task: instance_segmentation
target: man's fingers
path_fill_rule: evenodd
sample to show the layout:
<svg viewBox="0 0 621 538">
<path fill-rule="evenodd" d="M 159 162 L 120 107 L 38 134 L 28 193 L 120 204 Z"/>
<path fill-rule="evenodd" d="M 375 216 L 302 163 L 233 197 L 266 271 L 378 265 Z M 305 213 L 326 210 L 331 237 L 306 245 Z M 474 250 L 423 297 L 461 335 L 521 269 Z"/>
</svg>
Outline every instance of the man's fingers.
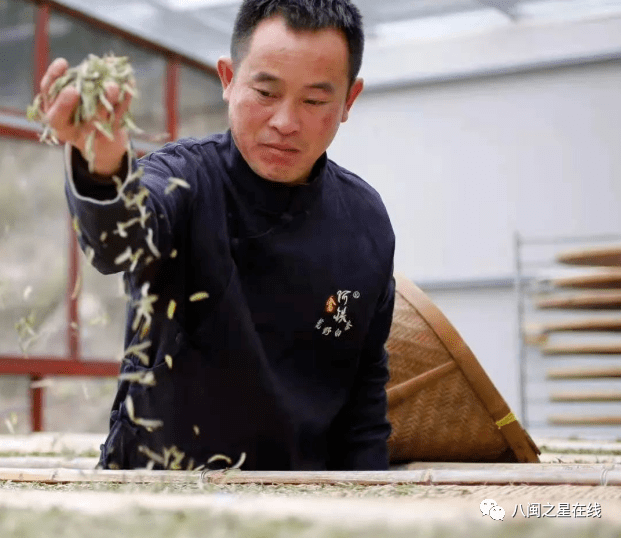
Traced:
<svg viewBox="0 0 621 538">
<path fill-rule="evenodd" d="M 116 105 L 119 99 L 120 93 L 120 89 L 118 85 L 114 82 L 107 82 L 104 86 L 106 99 L 113 105 Z"/>
<path fill-rule="evenodd" d="M 51 85 L 54 81 L 65 73 L 69 67 L 67 60 L 63 58 L 57 58 L 51 63 L 43 77 L 41 81 L 40 88 L 42 94 L 46 97 Z"/>
<path fill-rule="evenodd" d="M 109 120 L 113 120 L 112 128 L 113 134 L 122 128 L 123 118 L 129 109 L 133 94 L 123 90 L 117 82 L 109 80 L 105 83 L 104 92 L 93 98 L 97 99 L 95 117 L 88 121 L 83 125 L 74 125 L 74 117 L 76 109 L 80 104 L 80 95 L 75 85 L 70 85 L 61 90 L 54 99 L 49 99 L 47 94 L 58 79 L 66 73 L 69 68 L 68 62 L 63 58 L 57 58 L 49 66 L 41 81 L 40 87 L 43 98 L 43 110 L 45 114 L 45 122 L 55 130 L 60 140 L 80 145 L 79 140 L 84 138 L 86 132 L 92 129 L 96 120 L 101 122 L 105 125 L 99 127 L 104 130 Z M 128 83 L 131 88 L 136 87 L 132 78 Z"/>
<path fill-rule="evenodd" d="M 118 129 L 121 124 L 123 117 L 128 111 L 131 103 L 132 96 L 127 92 L 122 101 L 115 106 L 115 122 L 114 127 Z"/>
<path fill-rule="evenodd" d="M 76 88 L 71 86 L 69 86 L 62 90 L 53 103 L 46 115 L 46 119 L 50 126 L 58 131 L 60 131 L 70 124 L 72 120 L 73 111 L 79 102 L 79 94 Z"/>
<path fill-rule="evenodd" d="M 109 106 L 99 102 L 97 117 L 100 121 L 108 122 L 111 118 L 113 121 L 112 128 L 114 132 L 121 127 L 121 121 L 123 117 L 128 110 L 131 102 L 132 97 L 128 92 L 123 92 L 117 83 L 113 82 L 109 82 L 105 84 L 105 98 L 114 111 L 111 116 Z"/>
</svg>

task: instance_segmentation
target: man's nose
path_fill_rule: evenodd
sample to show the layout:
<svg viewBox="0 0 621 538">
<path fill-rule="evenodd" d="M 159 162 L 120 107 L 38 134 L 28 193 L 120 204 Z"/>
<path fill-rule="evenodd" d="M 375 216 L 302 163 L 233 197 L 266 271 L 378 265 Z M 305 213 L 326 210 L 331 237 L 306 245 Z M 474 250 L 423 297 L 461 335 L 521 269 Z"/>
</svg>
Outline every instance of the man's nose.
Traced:
<svg viewBox="0 0 621 538">
<path fill-rule="evenodd" d="M 283 135 L 289 135 L 294 133 L 299 130 L 300 126 L 298 111 L 294 103 L 289 101 L 283 100 L 276 108 L 270 120 L 270 126 L 278 130 Z"/>
</svg>

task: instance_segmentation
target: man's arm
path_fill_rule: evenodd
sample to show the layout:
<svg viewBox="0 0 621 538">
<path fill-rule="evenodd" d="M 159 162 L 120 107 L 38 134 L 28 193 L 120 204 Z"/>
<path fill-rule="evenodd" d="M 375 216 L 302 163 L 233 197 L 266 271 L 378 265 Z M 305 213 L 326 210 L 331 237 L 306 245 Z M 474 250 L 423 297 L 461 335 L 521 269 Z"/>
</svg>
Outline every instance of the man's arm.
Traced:
<svg viewBox="0 0 621 538">
<path fill-rule="evenodd" d="M 69 84 L 56 93 L 55 86 L 63 75 L 68 73 L 69 67 L 66 59 L 58 58 L 51 63 L 41 81 L 41 92 L 37 97 L 42 107 L 43 120 L 61 142 L 65 142 L 66 192 L 70 211 L 80 244 L 88 259 L 103 273 L 138 270 L 157 258 L 166 255 L 172 247 L 174 220 L 188 213 L 183 211 L 187 195 L 166 197 L 167 178 L 181 176 L 169 166 L 165 152 L 158 158 L 151 159 L 145 169 L 145 182 L 141 177 L 136 160 L 132 156 L 125 117 L 131 103 L 132 91 L 122 91 L 117 82 L 104 82 L 104 93 L 94 115 L 85 117 L 78 123 L 74 122 L 76 109 L 80 103 L 80 93 L 75 85 Z M 170 160 L 173 168 L 179 168 L 183 155 L 175 155 Z M 98 130 L 98 121 L 109 125 L 109 133 L 104 134 Z M 135 85 L 131 75 L 127 84 Z M 87 165 L 86 160 L 90 154 L 91 162 Z M 183 169 L 184 173 L 191 174 L 191 170 Z"/>
<path fill-rule="evenodd" d="M 329 442 L 330 454 L 329 469 L 338 470 L 387 470 L 389 465 L 387 443 L 391 428 L 387 418 L 387 401 L 385 385 L 389 378 L 388 363 L 388 356 L 385 346 L 390 330 L 394 305 L 395 283 L 391 272 L 390 277 L 380 298 L 368 331 L 360 361 L 360 366 L 348 401 L 335 420 L 331 429 Z"/>
<path fill-rule="evenodd" d="M 170 189 L 170 178 L 188 176 L 188 184 L 193 183 L 196 170 L 195 160 L 185 148 L 166 147 L 139 162 L 131 156 L 129 147 L 119 172 L 122 177 L 116 184 L 109 178 L 90 173 L 86 162 L 78 150 L 68 145 L 65 149 L 67 177 L 66 192 L 70 212 L 74 221 L 80 244 L 86 255 L 100 272 L 107 274 L 122 271 L 136 271 L 161 257 L 169 255 L 174 248 L 175 230 L 188 215 L 188 209 L 193 196 L 193 189 L 181 188 Z M 189 163 L 186 167 L 182 167 L 182 163 Z"/>
</svg>

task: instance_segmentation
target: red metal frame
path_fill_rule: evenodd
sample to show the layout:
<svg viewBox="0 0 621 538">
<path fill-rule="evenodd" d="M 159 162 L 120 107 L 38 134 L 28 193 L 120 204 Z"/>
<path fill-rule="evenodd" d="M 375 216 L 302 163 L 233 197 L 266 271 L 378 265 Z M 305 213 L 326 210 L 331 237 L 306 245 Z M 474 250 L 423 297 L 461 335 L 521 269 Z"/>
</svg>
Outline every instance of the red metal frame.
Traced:
<svg viewBox="0 0 621 538">
<path fill-rule="evenodd" d="M 117 35 L 135 44 L 159 53 L 165 57 L 176 57 L 183 61 L 183 63 L 212 75 L 218 76 L 217 70 L 214 66 L 206 65 L 190 57 L 178 52 L 174 51 L 155 42 L 140 37 L 115 26 L 95 18 L 84 13 L 52 0 L 43 0 L 42 3 L 48 5 L 55 11 L 66 14 L 73 18 L 87 23 L 95 28 Z"/>
<path fill-rule="evenodd" d="M 49 62 L 49 29 L 50 9 L 48 5 L 42 4 L 37 7 L 35 19 L 34 50 L 34 80 L 33 96 L 37 94 L 47 66 Z M 44 392 L 42 387 L 30 388 L 31 412 L 31 427 L 34 432 L 43 431 L 43 420 Z M 30 377 L 31 384 L 40 379 L 40 377 L 31 372 Z"/>
<path fill-rule="evenodd" d="M 32 431 L 37 432 L 43 431 L 43 416 L 44 396 L 42 387 L 38 387 L 34 388 L 29 386 L 29 391 L 31 402 L 31 425 Z M 39 375 L 35 375 L 31 373 L 30 376 L 31 385 L 42 379 Z"/>
<path fill-rule="evenodd" d="M 175 57 L 170 57 L 167 63 L 165 86 L 165 90 L 164 94 L 165 98 L 166 122 L 166 128 L 171 140 L 176 140 L 178 132 L 178 98 L 179 76 L 180 67 L 179 62 Z"/>
<path fill-rule="evenodd" d="M 40 83 L 46 71 L 49 60 L 49 29 L 50 9 L 49 5 L 44 4 L 40 4 L 37 8 L 35 19 L 34 50 L 34 91 L 33 95 L 39 92 Z"/>
<path fill-rule="evenodd" d="M 39 134 L 37 131 L 3 124 L 0 124 L 0 138 L 4 137 L 21 139 L 25 139 L 35 141 L 39 141 Z"/>
<path fill-rule="evenodd" d="M 51 356 L 34 356 L 26 358 L 18 355 L 5 355 L 0 361 L 0 375 L 27 375 L 38 376 L 57 375 L 62 376 L 113 377 L 118 375 L 120 364 L 119 362 L 90 361 L 78 360 L 69 360 Z"/>
<path fill-rule="evenodd" d="M 76 235 L 73 227 L 73 223 L 69 219 L 69 240 L 68 281 L 67 292 L 68 312 L 67 341 L 70 361 L 75 362 L 80 361 L 80 322 L 78 309 L 80 293 L 78 279 L 79 281 L 80 268 L 79 247 Z M 75 293 L 71 290 L 77 290 Z"/>
<path fill-rule="evenodd" d="M 25 357 L 16 355 L 0 355 L 0 375 L 28 375 L 32 384 L 49 376 L 117 377 L 120 366 L 119 362 L 91 360 L 82 360 L 80 345 L 79 294 L 74 292 L 79 279 L 80 267 L 79 245 L 71 222 L 69 222 L 70 229 L 68 251 L 67 313 L 67 357 L 41 355 Z M 216 69 L 154 43 L 131 34 L 118 28 L 51 0 L 30 0 L 36 3 L 34 46 L 34 91 L 33 95 L 39 92 L 39 87 L 50 60 L 49 33 L 49 24 L 51 12 L 58 11 L 89 24 L 96 28 L 121 36 L 129 41 L 157 52 L 167 58 L 166 76 L 163 81 L 166 118 L 166 128 L 172 140 L 177 139 L 179 116 L 178 108 L 179 94 L 180 70 L 181 64 L 193 67 L 212 75 L 217 75 Z M 31 406 L 31 426 L 33 431 L 42 431 L 44 427 L 44 389 L 40 387 L 30 387 L 29 391 Z M 36 128 L 31 129 L 0 123 L 0 138 L 5 137 L 27 140 L 38 141 L 39 133 Z M 23 111 L 19 111 L 18 115 L 24 116 Z"/>
</svg>

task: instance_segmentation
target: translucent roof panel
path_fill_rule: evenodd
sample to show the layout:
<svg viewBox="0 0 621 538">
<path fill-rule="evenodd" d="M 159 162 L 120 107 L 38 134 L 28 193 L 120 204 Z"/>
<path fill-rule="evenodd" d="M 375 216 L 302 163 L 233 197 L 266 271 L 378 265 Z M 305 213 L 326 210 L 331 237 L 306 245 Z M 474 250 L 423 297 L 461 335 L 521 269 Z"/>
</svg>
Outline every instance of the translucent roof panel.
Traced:
<svg viewBox="0 0 621 538">
<path fill-rule="evenodd" d="M 512 23 L 506 15 L 492 8 L 486 8 L 469 11 L 446 14 L 442 16 L 428 16 L 389 22 L 383 22 L 375 25 L 373 38 L 383 45 L 411 40 L 430 40 L 451 37 L 479 31 L 485 31 L 495 27 L 501 27 Z"/>
<path fill-rule="evenodd" d="M 386 46 L 405 41 L 444 39 L 468 33 L 495 29 L 524 20 L 529 21 L 572 20 L 621 14 L 621 0 L 353 0 L 364 16 L 368 47 L 377 45 Z M 211 66 L 215 66 L 218 58 L 228 54 L 233 23 L 241 0 L 112 0 L 102 3 L 85 0 L 62 0 L 62 4 L 90 15 Z"/>
</svg>

